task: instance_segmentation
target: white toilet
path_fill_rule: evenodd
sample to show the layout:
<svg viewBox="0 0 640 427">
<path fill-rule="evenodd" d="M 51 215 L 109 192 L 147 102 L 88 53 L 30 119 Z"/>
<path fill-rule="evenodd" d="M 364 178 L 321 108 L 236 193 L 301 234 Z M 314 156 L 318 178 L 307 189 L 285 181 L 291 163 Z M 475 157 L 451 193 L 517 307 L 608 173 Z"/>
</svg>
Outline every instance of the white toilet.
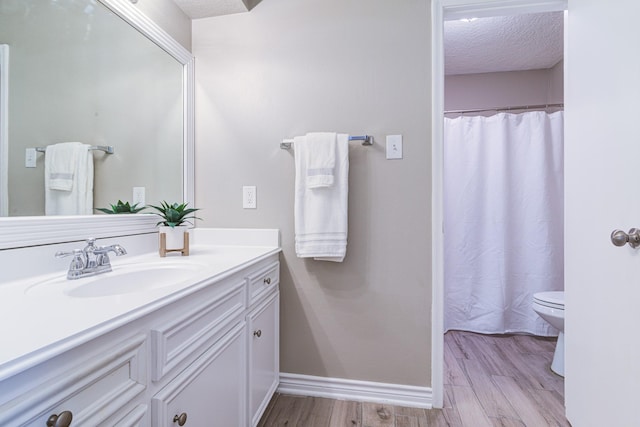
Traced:
<svg viewBox="0 0 640 427">
<path fill-rule="evenodd" d="M 542 318 L 559 331 L 559 334 L 553 359 L 551 366 L 553 372 L 564 377 L 564 291 L 553 291 L 551 292 L 542 292 L 534 294 L 533 299 L 533 310 Z"/>
</svg>

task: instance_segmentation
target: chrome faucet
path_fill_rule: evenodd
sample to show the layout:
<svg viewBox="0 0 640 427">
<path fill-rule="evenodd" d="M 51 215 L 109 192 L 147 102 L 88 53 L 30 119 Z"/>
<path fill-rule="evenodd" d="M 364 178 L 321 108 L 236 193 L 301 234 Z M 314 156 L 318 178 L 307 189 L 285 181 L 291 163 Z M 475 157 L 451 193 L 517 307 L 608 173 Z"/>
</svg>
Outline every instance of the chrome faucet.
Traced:
<svg viewBox="0 0 640 427">
<path fill-rule="evenodd" d="M 108 253 L 112 252 L 119 256 L 126 254 L 126 250 L 121 246 L 117 244 L 106 246 L 95 246 L 96 238 L 90 238 L 86 240 L 87 245 L 82 249 L 76 249 L 66 252 L 62 251 L 56 252 L 55 257 L 60 258 L 68 256 L 73 256 L 67 275 L 67 278 L 71 280 L 103 273 L 108 272 L 112 270 Z"/>
</svg>

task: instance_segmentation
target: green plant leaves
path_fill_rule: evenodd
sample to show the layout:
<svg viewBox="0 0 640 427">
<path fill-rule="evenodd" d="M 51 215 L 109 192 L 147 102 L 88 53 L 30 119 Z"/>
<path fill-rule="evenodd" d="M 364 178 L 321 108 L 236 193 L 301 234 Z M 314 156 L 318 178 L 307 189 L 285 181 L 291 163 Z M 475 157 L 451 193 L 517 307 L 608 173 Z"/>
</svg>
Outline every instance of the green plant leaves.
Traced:
<svg viewBox="0 0 640 427">
<path fill-rule="evenodd" d="M 192 224 L 189 220 L 201 219 L 192 214 L 200 209 L 196 208 L 187 208 L 188 203 L 184 203 L 180 204 L 176 203 L 170 204 L 165 201 L 162 201 L 160 206 L 148 205 L 152 208 L 158 210 L 155 214 L 160 216 L 163 219 L 155 225 L 164 225 L 172 228 L 186 223 Z"/>
<path fill-rule="evenodd" d="M 111 208 L 96 208 L 95 210 L 108 214 L 131 214 L 139 212 L 145 209 L 145 207 L 137 208 L 138 203 L 132 205 L 128 202 L 124 203 L 120 200 L 118 200 L 117 204 L 110 204 Z"/>
</svg>

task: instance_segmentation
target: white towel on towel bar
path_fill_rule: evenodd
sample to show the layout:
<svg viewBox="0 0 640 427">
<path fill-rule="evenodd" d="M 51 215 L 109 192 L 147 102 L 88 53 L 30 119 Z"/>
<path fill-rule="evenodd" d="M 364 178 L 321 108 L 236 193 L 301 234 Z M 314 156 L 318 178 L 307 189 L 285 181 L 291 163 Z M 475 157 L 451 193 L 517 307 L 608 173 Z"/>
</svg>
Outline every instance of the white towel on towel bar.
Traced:
<svg viewBox="0 0 640 427">
<path fill-rule="evenodd" d="M 348 219 L 348 176 L 349 166 L 348 143 L 349 138 L 347 134 L 337 134 L 334 170 L 334 185 L 327 187 L 307 188 L 306 158 L 308 145 L 308 141 L 306 136 L 295 138 L 295 199 L 294 203 L 295 237 L 295 247 L 297 256 L 301 258 L 312 258 L 325 261 L 342 262 L 346 254 Z"/>
<path fill-rule="evenodd" d="M 307 188 L 331 187 L 334 182 L 335 159 L 337 139 L 337 134 L 334 132 L 316 132 L 314 133 L 307 133 L 303 151 L 305 156 L 306 176 L 306 184 Z"/>
<path fill-rule="evenodd" d="M 77 164 L 79 151 L 83 149 L 83 144 L 74 142 L 60 143 L 46 147 L 45 166 L 45 179 L 49 189 L 63 191 L 72 191 Z"/>
<path fill-rule="evenodd" d="M 88 215 L 93 213 L 93 158 L 89 145 L 78 142 L 66 142 L 47 146 L 45 153 L 45 215 Z"/>
</svg>

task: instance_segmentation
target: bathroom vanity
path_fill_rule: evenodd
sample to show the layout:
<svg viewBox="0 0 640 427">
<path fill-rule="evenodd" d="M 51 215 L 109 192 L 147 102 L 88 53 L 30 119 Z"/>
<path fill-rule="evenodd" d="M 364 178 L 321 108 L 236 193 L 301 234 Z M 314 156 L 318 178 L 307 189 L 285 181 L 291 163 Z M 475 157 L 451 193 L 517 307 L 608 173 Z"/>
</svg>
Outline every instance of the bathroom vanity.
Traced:
<svg viewBox="0 0 640 427">
<path fill-rule="evenodd" d="M 0 426 L 221 426 L 228 427 L 256 425 L 278 383 L 279 362 L 279 242 L 277 230 L 195 230 L 190 256 L 157 256 L 156 218 L 149 215 L 116 215 L 36 217 L 23 216 L 42 209 L 9 209 L 0 196 L 0 213 L 16 212 L 20 215 L 0 222 Z M 49 7 L 64 17 L 31 20 L 28 14 L 7 14 L 3 30 L 19 29 L 3 42 L 23 47 L 16 39 L 32 22 L 45 37 L 41 42 L 28 31 L 28 43 L 40 43 L 37 48 L 12 51 L 12 65 L 29 64 L 35 59 L 19 55 L 46 51 L 49 44 L 71 49 L 45 30 L 45 22 L 64 23 L 66 29 L 81 29 L 79 38 L 70 32 L 60 34 L 76 44 L 96 35 L 98 47 L 82 46 L 81 52 L 92 54 L 83 63 L 96 64 L 108 57 L 112 63 L 127 64 L 126 58 L 115 62 L 111 50 L 122 44 L 140 60 L 137 74 L 126 66 L 125 80 L 139 90 L 160 73 L 157 63 L 167 63 L 167 77 L 162 85 L 170 108 L 156 108 L 159 93 L 152 83 L 153 107 L 132 111 L 124 122 L 101 122 L 102 138 L 117 141 L 120 159 L 134 161 L 136 171 L 152 166 L 151 158 L 139 159 L 138 153 L 156 150 L 166 155 L 161 164 L 177 165 L 169 169 L 183 172 L 183 176 L 167 175 L 171 185 L 151 176 L 143 181 L 171 191 L 161 196 L 148 187 L 147 199 L 194 200 L 194 57 L 128 0 L 100 0 L 78 7 L 80 2 L 56 2 Z M 129 255 L 111 259 L 113 271 L 91 277 L 66 280 L 68 261 L 54 259 L 53 253 L 73 251 L 84 246 L 82 239 L 98 236 L 100 245 L 121 245 Z M 95 139 L 95 129 L 85 124 L 106 116 L 93 107 L 79 108 L 92 118 L 84 121 L 81 113 L 68 115 L 57 124 L 74 132 L 88 142 Z M 128 93 L 118 99 L 112 91 L 115 80 L 93 80 L 95 90 L 109 90 L 109 101 L 130 103 Z M 121 197 L 124 180 L 119 180 L 113 193 L 95 194 L 99 206 Z M 29 172 L 35 186 L 15 190 L 34 202 L 43 181 Z M 96 172 L 102 190 L 113 184 L 108 173 Z M 82 93 L 82 86 L 64 86 L 65 93 Z M 164 145 L 156 138 L 158 123 L 163 123 Z M 47 109 L 47 101 L 26 108 L 30 113 L 38 106 Z M 98 164 L 101 169 L 119 165 L 109 161 Z M 31 89 L 26 73 L 18 82 Z M 12 143 L 21 140 L 33 145 L 33 138 L 12 138 Z M 36 124 L 33 114 L 26 114 L 31 128 Z M 24 148 L 12 146 L 10 153 L 24 153 Z M 23 185 L 27 177 L 8 180 Z M 146 138 L 140 131 L 143 127 L 152 131 Z M 127 42 L 120 43 L 125 33 L 132 33 Z M 12 121 L 23 116 L 12 110 Z M 106 72 L 103 77 L 113 79 L 114 73 Z M 176 112 L 169 120 L 166 114 L 168 110 Z M 63 73 L 75 84 L 72 73 Z M 25 23 L 18 22 L 18 15 L 24 15 Z M 103 107 L 114 111 L 114 103 Z M 16 173 L 24 174 L 24 168 L 16 168 Z"/>
<path fill-rule="evenodd" d="M 259 245 L 233 244 L 199 244 L 197 237 L 191 256 L 159 258 L 157 252 L 112 260 L 113 271 L 86 279 L 66 280 L 64 271 L 3 283 L 0 287 L 1 335 L 3 342 L 0 351 L 0 425 L 5 426 L 184 426 L 255 426 L 279 383 L 279 248 L 277 242 Z"/>
</svg>

